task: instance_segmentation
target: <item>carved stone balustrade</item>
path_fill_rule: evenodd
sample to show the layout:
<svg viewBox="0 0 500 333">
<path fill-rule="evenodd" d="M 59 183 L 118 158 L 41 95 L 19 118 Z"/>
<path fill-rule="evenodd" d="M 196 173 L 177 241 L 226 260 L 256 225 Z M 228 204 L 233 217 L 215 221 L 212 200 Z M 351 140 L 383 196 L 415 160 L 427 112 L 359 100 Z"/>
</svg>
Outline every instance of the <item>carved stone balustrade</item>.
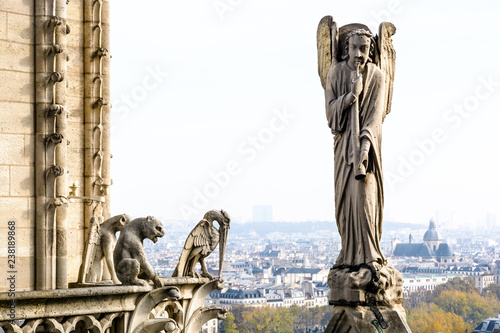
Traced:
<svg viewBox="0 0 500 333">
<path fill-rule="evenodd" d="M 208 320 L 217 318 L 222 319 L 226 316 L 226 310 L 214 307 L 204 307 L 205 299 L 212 290 L 223 288 L 223 281 L 204 278 L 177 277 L 175 278 L 161 278 L 165 287 L 156 289 L 151 286 L 131 286 L 96 284 L 79 286 L 78 288 L 43 291 L 30 291 L 16 292 L 14 298 L 8 293 L 0 293 L 0 327 L 6 332 L 56 332 L 60 333 L 79 332 L 115 332 L 132 333 L 141 332 L 198 333 L 200 329 Z"/>
</svg>

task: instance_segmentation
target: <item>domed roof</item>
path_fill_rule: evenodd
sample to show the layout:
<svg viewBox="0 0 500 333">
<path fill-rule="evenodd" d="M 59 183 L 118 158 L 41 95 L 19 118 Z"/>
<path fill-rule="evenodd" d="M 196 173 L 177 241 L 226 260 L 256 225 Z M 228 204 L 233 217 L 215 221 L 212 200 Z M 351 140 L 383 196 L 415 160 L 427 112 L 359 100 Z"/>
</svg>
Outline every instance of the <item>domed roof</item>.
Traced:
<svg viewBox="0 0 500 333">
<path fill-rule="evenodd" d="M 440 241 L 441 239 L 439 234 L 436 229 L 435 223 L 433 219 L 431 219 L 430 222 L 429 228 L 424 235 L 423 240 L 424 242 L 429 241 Z"/>
</svg>

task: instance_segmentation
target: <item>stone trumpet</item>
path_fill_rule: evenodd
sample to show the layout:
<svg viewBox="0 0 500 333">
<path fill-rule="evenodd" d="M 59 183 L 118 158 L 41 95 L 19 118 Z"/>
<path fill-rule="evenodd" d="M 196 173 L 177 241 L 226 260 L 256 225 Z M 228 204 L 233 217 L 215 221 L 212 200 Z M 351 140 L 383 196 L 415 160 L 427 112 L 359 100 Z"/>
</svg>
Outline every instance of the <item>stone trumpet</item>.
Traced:
<svg viewBox="0 0 500 333">
<path fill-rule="evenodd" d="M 351 107 L 351 139 L 352 147 L 354 158 L 355 179 L 360 180 L 366 178 L 366 170 L 365 165 L 361 163 L 360 158 L 361 147 L 360 146 L 360 138 L 359 109 L 359 105 L 357 97 L 356 100 Z M 356 79 L 362 79 L 361 75 L 359 72 L 359 63 L 356 67 Z"/>
</svg>

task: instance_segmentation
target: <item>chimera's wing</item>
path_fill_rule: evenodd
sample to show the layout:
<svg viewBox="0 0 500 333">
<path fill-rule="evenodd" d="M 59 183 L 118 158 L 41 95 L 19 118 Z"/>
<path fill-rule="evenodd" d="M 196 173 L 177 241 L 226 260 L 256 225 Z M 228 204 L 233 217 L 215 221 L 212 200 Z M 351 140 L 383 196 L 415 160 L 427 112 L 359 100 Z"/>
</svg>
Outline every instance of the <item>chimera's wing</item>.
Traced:
<svg viewBox="0 0 500 333">
<path fill-rule="evenodd" d="M 209 244 L 209 238 L 207 234 L 207 229 L 209 226 L 209 222 L 203 218 L 195 227 L 188 236 L 186 240 L 185 244 L 180 256 L 178 264 L 172 276 L 175 277 L 179 277 L 184 276 L 185 270 L 188 263 L 188 259 L 190 255 L 192 250 L 197 247 L 202 246 L 205 244 Z"/>
<path fill-rule="evenodd" d="M 318 26 L 317 33 L 318 68 L 318 73 L 320 77 L 321 83 L 324 89 L 326 88 L 327 75 L 331 65 L 337 63 L 338 59 L 338 27 L 332 16 L 324 16 L 321 20 Z"/>
<path fill-rule="evenodd" d="M 193 236 L 193 243 L 194 247 L 207 246 L 211 245 L 210 244 L 210 237 L 208 228 L 210 228 L 210 224 L 207 219 L 202 219 L 191 233 Z"/>
<path fill-rule="evenodd" d="M 396 30 L 395 26 L 389 22 L 382 22 L 379 27 L 379 32 L 377 44 L 379 52 L 379 66 L 385 75 L 385 108 L 384 118 L 391 110 L 391 106 L 393 91 L 393 84 L 395 72 L 395 67 L 396 53 L 393 46 L 391 37 L 395 34 Z"/>
</svg>

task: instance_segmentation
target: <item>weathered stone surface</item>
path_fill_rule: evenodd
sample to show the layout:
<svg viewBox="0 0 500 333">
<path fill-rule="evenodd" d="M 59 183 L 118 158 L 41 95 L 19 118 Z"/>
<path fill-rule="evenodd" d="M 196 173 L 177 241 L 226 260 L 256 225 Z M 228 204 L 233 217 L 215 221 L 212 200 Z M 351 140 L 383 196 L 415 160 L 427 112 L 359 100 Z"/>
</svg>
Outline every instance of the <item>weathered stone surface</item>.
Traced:
<svg viewBox="0 0 500 333">
<path fill-rule="evenodd" d="M 68 169 L 70 172 L 69 178 L 71 182 L 70 186 L 74 181 L 78 180 L 79 184 L 83 184 L 83 177 L 75 177 L 78 175 L 82 175 L 84 170 L 84 150 L 76 148 L 68 151 Z M 75 140 L 76 142 L 75 146 L 78 146 L 78 141 L 80 140 Z M 72 145 L 74 140 L 69 139 Z"/>
<path fill-rule="evenodd" d="M 1 70 L 0 71 L 0 87 L 2 92 L 2 96 L 0 96 L 1 101 L 21 102 L 32 103 L 34 100 L 34 75 L 31 73 L 25 73 Z"/>
<path fill-rule="evenodd" d="M 34 48 L 28 44 L 14 43 L 7 41 L 0 40 L 0 48 L 2 51 L 2 57 L 0 57 L 0 69 L 5 70 L 12 70 L 26 72 L 33 72 Z"/>
<path fill-rule="evenodd" d="M 34 244 L 34 229 L 30 228 L 20 227 L 24 221 L 16 221 L 15 238 L 16 238 L 15 245 L 15 280 L 16 290 L 28 290 L 32 289 L 34 282 L 34 247 L 31 245 Z M 0 281 L 5 281 L 13 273 L 6 269 L 8 267 L 8 254 L 7 246 L 0 248 L 0 263 L 5 269 L 0 270 Z M 0 228 L 0 244 L 8 244 L 8 228 Z M 7 283 L 2 283 L 0 286 L 3 289 L 7 287 Z"/>
<path fill-rule="evenodd" d="M 0 102 L 0 133 L 21 134 L 34 134 L 34 125 L 33 121 L 34 113 L 34 109 L 33 104 L 26 103 L 4 102 Z"/>
<path fill-rule="evenodd" d="M 383 330 L 373 311 L 368 307 L 356 307 L 356 308 L 340 306 L 335 306 L 332 311 L 332 317 L 325 331 L 327 333 L 401 333 L 412 333 L 405 320 L 405 311 L 401 305 L 397 305 L 393 307 L 379 307 L 378 309 L 386 322 L 388 323 L 388 327 Z"/>
<path fill-rule="evenodd" d="M 2 0 L 2 10 L 9 12 L 17 13 L 27 15 L 32 15 L 33 11 L 34 2 L 33 1 L 23 0 Z"/>
<path fill-rule="evenodd" d="M 75 96 L 80 98 L 80 101 L 84 94 L 84 87 L 83 83 L 84 81 L 82 76 L 81 73 L 68 72 L 66 75 L 68 83 L 67 92 L 69 96 Z M 76 67 L 79 64 L 75 64 Z M 73 115 L 71 115 L 71 118 L 73 118 Z M 74 119 L 70 120 L 74 122 Z"/>
<path fill-rule="evenodd" d="M 328 283 L 331 289 L 330 294 L 330 301 L 340 303 L 349 303 L 374 302 L 379 305 L 391 306 L 402 303 L 402 273 L 391 267 L 385 266 L 376 271 L 376 278 L 373 280 L 372 270 L 366 268 L 362 268 L 357 271 L 351 271 L 347 268 L 341 269 L 332 269 L 329 274 Z"/>
<path fill-rule="evenodd" d="M 67 229 L 67 238 L 72 240 L 68 242 L 67 252 L 68 250 L 68 265 L 67 269 L 68 273 L 68 281 L 73 282 L 78 280 L 78 275 L 82 260 L 82 255 L 84 248 L 84 236 L 83 225 L 79 228 L 72 227 Z M 79 224 L 84 219 L 80 216 L 68 215 L 68 220 L 72 222 L 76 221 L 75 224 Z M 71 207 L 75 204 L 71 204 L 70 207 Z"/>
<path fill-rule="evenodd" d="M 34 36 L 32 28 L 34 23 L 34 17 L 25 15 L 24 14 L 8 13 L 8 23 L 7 27 L 8 31 L 8 39 L 15 42 L 27 44 L 32 44 L 34 41 Z"/>
<path fill-rule="evenodd" d="M 0 12 L 0 39 L 7 39 L 7 12 L 1 11 Z"/>
<path fill-rule="evenodd" d="M 11 187 L 10 196 L 34 196 L 35 184 L 34 166 L 11 166 L 10 189 Z"/>
<path fill-rule="evenodd" d="M 0 166 L 0 196 L 9 196 L 10 188 L 10 170 L 9 166 Z"/>
<path fill-rule="evenodd" d="M 35 135 L 24 135 L 24 165 L 33 165 L 35 164 L 34 160 L 35 154 Z"/>
<path fill-rule="evenodd" d="M 24 198 L 20 197 L 17 198 L 13 197 L 0 197 L 0 216 L 5 220 L 12 220 L 16 221 L 17 227 L 28 227 L 28 198 Z"/>
<path fill-rule="evenodd" d="M 70 17 L 72 18 L 66 21 L 71 27 L 71 33 L 67 37 L 67 43 L 68 47 L 75 48 L 83 48 L 83 38 L 81 37 L 83 34 L 83 22 L 77 19 L 73 16 Z M 77 10 L 71 10 L 78 14 L 78 16 L 83 16 L 83 8 L 81 13 Z M 83 2 L 79 1 L 75 1 L 74 4 L 77 6 L 81 6 Z M 69 52 L 73 55 L 75 55 L 82 52 Z M 82 61 L 82 66 L 79 70 L 83 72 L 83 60 L 81 57 Z M 68 9 L 72 6 L 68 6 Z"/>
<path fill-rule="evenodd" d="M 25 161 L 24 142 L 24 135 L 6 134 L 0 134 L 0 152 L 2 152 L 0 155 L 0 164 L 4 164 L 23 165 Z"/>
<path fill-rule="evenodd" d="M 20 227 L 21 223 L 15 227 L 15 238 L 16 255 L 20 257 L 29 257 L 34 256 L 35 250 L 32 245 L 34 242 L 34 228 L 28 227 Z M 8 244 L 8 229 L 3 227 L 0 230 L 1 233 L 0 238 L 1 244 Z M 0 255 L 7 257 L 7 248 L 3 246 L 0 250 Z"/>
<path fill-rule="evenodd" d="M 36 198 L 34 197 L 29 197 L 28 200 L 28 225 L 31 229 L 32 226 L 34 229 L 35 225 L 35 220 L 36 212 L 35 208 L 36 202 Z"/>
<path fill-rule="evenodd" d="M 71 21 L 82 22 L 84 19 L 84 2 L 82 1 L 75 1 L 73 2 L 69 2 L 66 8 L 67 8 L 67 17 L 71 19 Z M 74 38 L 83 39 L 80 37 L 82 33 L 78 34 L 72 29 L 72 34 L 77 37 Z M 71 22 L 72 26 L 73 29 L 73 22 Z"/>
</svg>

